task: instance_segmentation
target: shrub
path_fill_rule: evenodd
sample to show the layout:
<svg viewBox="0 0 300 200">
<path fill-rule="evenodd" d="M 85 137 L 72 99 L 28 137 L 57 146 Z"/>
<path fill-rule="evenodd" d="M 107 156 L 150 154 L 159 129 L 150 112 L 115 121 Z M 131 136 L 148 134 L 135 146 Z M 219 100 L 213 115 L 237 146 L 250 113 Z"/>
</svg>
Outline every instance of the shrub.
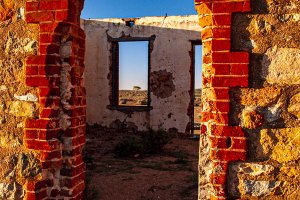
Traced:
<svg viewBox="0 0 300 200">
<path fill-rule="evenodd" d="M 156 153 L 161 151 L 165 145 L 169 142 L 171 138 L 165 131 L 161 130 L 157 131 L 149 130 L 150 131 L 141 132 L 137 135 L 133 136 L 122 141 L 117 144 L 114 150 L 114 152 L 117 156 L 122 157 L 131 157 L 137 154 L 141 155 L 146 154 L 151 154 Z"/>
</svg>

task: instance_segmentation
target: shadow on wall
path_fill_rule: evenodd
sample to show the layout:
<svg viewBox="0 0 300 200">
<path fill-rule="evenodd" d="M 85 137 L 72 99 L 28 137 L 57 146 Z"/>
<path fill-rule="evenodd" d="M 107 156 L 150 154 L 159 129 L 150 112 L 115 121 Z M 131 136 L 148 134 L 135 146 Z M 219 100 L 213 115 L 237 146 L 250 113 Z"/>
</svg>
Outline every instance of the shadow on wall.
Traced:
<svg viewBox="0 0 300 200">
<path fill-rule="evenodd" d="M 28 198 L 36 198 L 36 196 L 47 195 L 40 187 L 46 188 L 49 187 L 49 194 L 57 196 L 81 198 L 84 187 L 84 179 L 82 176 L 84 170 L 83 163 L 81 159 L 81 152 L 84 144 L 85 120 L 84 112 L 77 108 L 81 105 L 85 105 L 84 98 L 84 92 L 80 90 L 81 82 L 83 71 L 84 40 L 79 27 L 79 18 L 83 5 L 83 1 L 69 2 L 68 7 L 68 12 L 59 23 L 55 22 L 51 23 L 41 23 L 43 19 L 34 18 L 40 25 L 40 34 L 39 55 L 27 58 L 27 64 L 32 71 L 26 79 L 28 85 L 34 87 L 38 87 L 40 98 L 40 113 L 38 119 L 28 120 L 25 127 L 36 129 L 39 134 L 40 141 L 33 140 L 29 145 L 31 149 L 42 150 L 42 168 L 48 171 L 48 177 L 44 177 L 50 185 L 44 184 L 45 179 L 33 184 L 39 185 L 30 192 Z M 72 191 L 65 188 L 71 188 L 66 180 L 75 175 L 74 174 L 78 175 L 76 194 Z M 83 167 L 74 172 L 74 163 L 69 163 L 68 160 L 75 157 L 74 149 L 77 151 L 78 161 L 77 165 Z M 68 142 L 75 137 L 79 139 L 78 144 L 75 148 L 73 143 Z M 52 187 L 50 183 L 55 183 L 61 182 L 60 188 Z M 80 102 L 78 96 L 83 97 Z M 43 142 L 43 146 L 38 142 Z M 45 147 L 50 148 L 46 151 Z"/>
<path fill-rule="evenodd" d="M 274 0 L 252 0 L 251 4 L 253 12 L 250 14 L 235 14 L 233 18 L 232 33 L 232 51 L 246 51 L 250 52 L 250 63 L 249 70 L 250 87 L 259 88 L 266 84 L 271 84 L 275 83 L 282 84 L 283 79 L 287 79 L 294 75 L 290 71 L 294 70 L 298 71 L 295 65 L 295 59 L 299 53 L 300 40 L 299 39 L 299 33 L 300 29 L 299 25 L 299 19 L 294 13 L 298 13 L 300 9 L 297 5 L 297 0 L 291 1 L 282 1 L 279 3 Z M 279 61 L 275 57 L 288 61 L 279 68 L 271 64 Z M 290 68 L 291 64 L 295 66 L 295 70 Z M 300 84 L 299 79 L 294 84 Z M 272 80 L 268 80 L 270 74 Z M 280 53 L 275 54 L 275 51 L 279 51 Z M 281 65 L 283 63 L 278 63 L 277 66 Z M 294 57 L 288 55 L 290 54 L 294 55 Z M 279 73 L 278 76 L 273 73 Z"/>
</svg>

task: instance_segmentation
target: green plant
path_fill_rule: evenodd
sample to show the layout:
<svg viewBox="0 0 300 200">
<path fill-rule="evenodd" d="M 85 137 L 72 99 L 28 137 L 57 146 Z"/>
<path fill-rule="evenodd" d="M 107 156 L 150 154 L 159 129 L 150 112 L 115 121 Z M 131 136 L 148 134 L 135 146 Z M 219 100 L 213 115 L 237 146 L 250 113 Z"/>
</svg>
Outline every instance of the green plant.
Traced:
<svg viewBox="0 0 300 200">
<path fill-rule="evenodd" d="M 146 154 L 151 154 L 156 153 L 161 151 L 164 146 L 165 145 L 169 142 L 171 138 L 165 131 L 161 130 L 155 131 L 151 129 L 151 130 L 143 132 L 139 132 L 139 134 L 126 139 L 118 143 L 115 148 L 114 151 L 115 154 L 120 157 L 129 157 L 133 156 L 137 154 L 141 155 Z"/>
<path fill-rule="evenodd" d="M 161 129 L 157 131 L 151 129 L 147 132 L 142 133 L 142 139 L 145 149 L 145 153 L 156 153 L 162 150 L 163 146 L 164 146 L 170 141 L 171 137 L 165 131 Z"/>
<path fill-rule="evenodd" d="M 136 154 L 141 154 L 139 153 L 143 152 L 144 147 L 142 143 L 140 138 L 136 137 L 130 137 L 118 143 L 115 148 L 114 151 L 115 154 L 120 157 L 127 157 L 132 156 Z"/>
<path fill-rule="evenodd" d="M 175 153 L 176 160 L 175 161 L 176 164 L 187 164 L 188 160 L 188 155 L 187 153 L 182 151 L 179 151 Z"/>
<path fill-rule="evenodd" d="M 138 91 L 142 88 L 139 86 L 133 86 L 133 90 Z"/>
</svg>

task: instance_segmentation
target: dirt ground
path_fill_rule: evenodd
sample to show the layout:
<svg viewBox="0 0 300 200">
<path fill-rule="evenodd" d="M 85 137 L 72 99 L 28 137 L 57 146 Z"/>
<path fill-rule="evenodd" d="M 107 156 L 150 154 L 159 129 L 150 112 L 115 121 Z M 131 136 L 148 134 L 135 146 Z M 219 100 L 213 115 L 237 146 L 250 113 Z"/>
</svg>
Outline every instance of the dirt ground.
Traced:
<svg viewBox="0 0 300 200">
<path fill-rule="evenodd" d="M 118 143 L 131 135 L 127 133 L 123 133 L 95 126 L 87 128 L 87 142 L 85 150 L 85 160 L 87 164 L 87 168 L 86 177 L 87 181 L 86 192 L 86 199 L 91 200 L 197 200 L 197 186 L 198 144 L 198 140 L 176 137 L 172 139 L 164 146 L 162 151 L 158 153 L 149 155 L 136 155 L 131 158 L 122 158 L 116 157 L 113 150 Z"/>
<path fill-rule="evenodd" d="M 144 90 L 137 91 L 133 90 L 119 90 L 119 105 L 124 106 L 147 106 L 148 102 L 148 91 Z"/>
</svg>

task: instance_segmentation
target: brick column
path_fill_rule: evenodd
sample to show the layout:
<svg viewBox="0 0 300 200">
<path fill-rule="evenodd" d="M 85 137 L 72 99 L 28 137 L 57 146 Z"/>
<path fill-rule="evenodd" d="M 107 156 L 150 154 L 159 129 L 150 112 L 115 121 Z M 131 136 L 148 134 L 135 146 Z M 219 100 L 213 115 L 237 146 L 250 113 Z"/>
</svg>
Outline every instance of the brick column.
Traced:
<svg viewBox="0 0 300 200">
<path fill-rule="evenodd" d="M 213 190 L 211 195 L 211 199 L 226 199 L 226 183 L 228 163 L 239 160 L 244 161 L 246 158 L 246 139 L 244 135 L 243 130 L 239 127 L 230 126 L 229 120 L 230 104 L 229 90 L 233 87 L 248 87 L 248 74 L 249 56 L 247 52 L 231 52 L 231 24 L 233 12 L 250 12 L 250 0 L 195 0 L 196 9 L 199 14 L 199 22 L 202 29 L 203 53 L 203 93 L 202 134 L 206 134 L 209 138 L 210 158 L 212 162 L 212 172 L 210 175 L 210 180 Z"/>
<path fill-rule="evenodd" d="M 38 182 L 28 182 L 26 186 L 26 199 L 83 199 L 84 181 L 84 175 L 85 167 L 81 155 L 83 146 L 85 142 L 85 112 L 86 108 L 85 93 L 82 82 L 83 76 L 84 62 L 85 35 L 80 26 L 80 14 L 83 7 L 83 0 L 26 0 L 26 23 L 37 23 L 40 29 L 38 54 L 27 58 L 26 63 L 26 83 L 28 86 L 37 87 L 39 91 L 40 114 L 37 119 L 30 119 L 25 122 L 24 144 L 30 149 L 35 150 L 40 154 L 40 158 L 43 171 L 41 180 Z"/>
</svg>

